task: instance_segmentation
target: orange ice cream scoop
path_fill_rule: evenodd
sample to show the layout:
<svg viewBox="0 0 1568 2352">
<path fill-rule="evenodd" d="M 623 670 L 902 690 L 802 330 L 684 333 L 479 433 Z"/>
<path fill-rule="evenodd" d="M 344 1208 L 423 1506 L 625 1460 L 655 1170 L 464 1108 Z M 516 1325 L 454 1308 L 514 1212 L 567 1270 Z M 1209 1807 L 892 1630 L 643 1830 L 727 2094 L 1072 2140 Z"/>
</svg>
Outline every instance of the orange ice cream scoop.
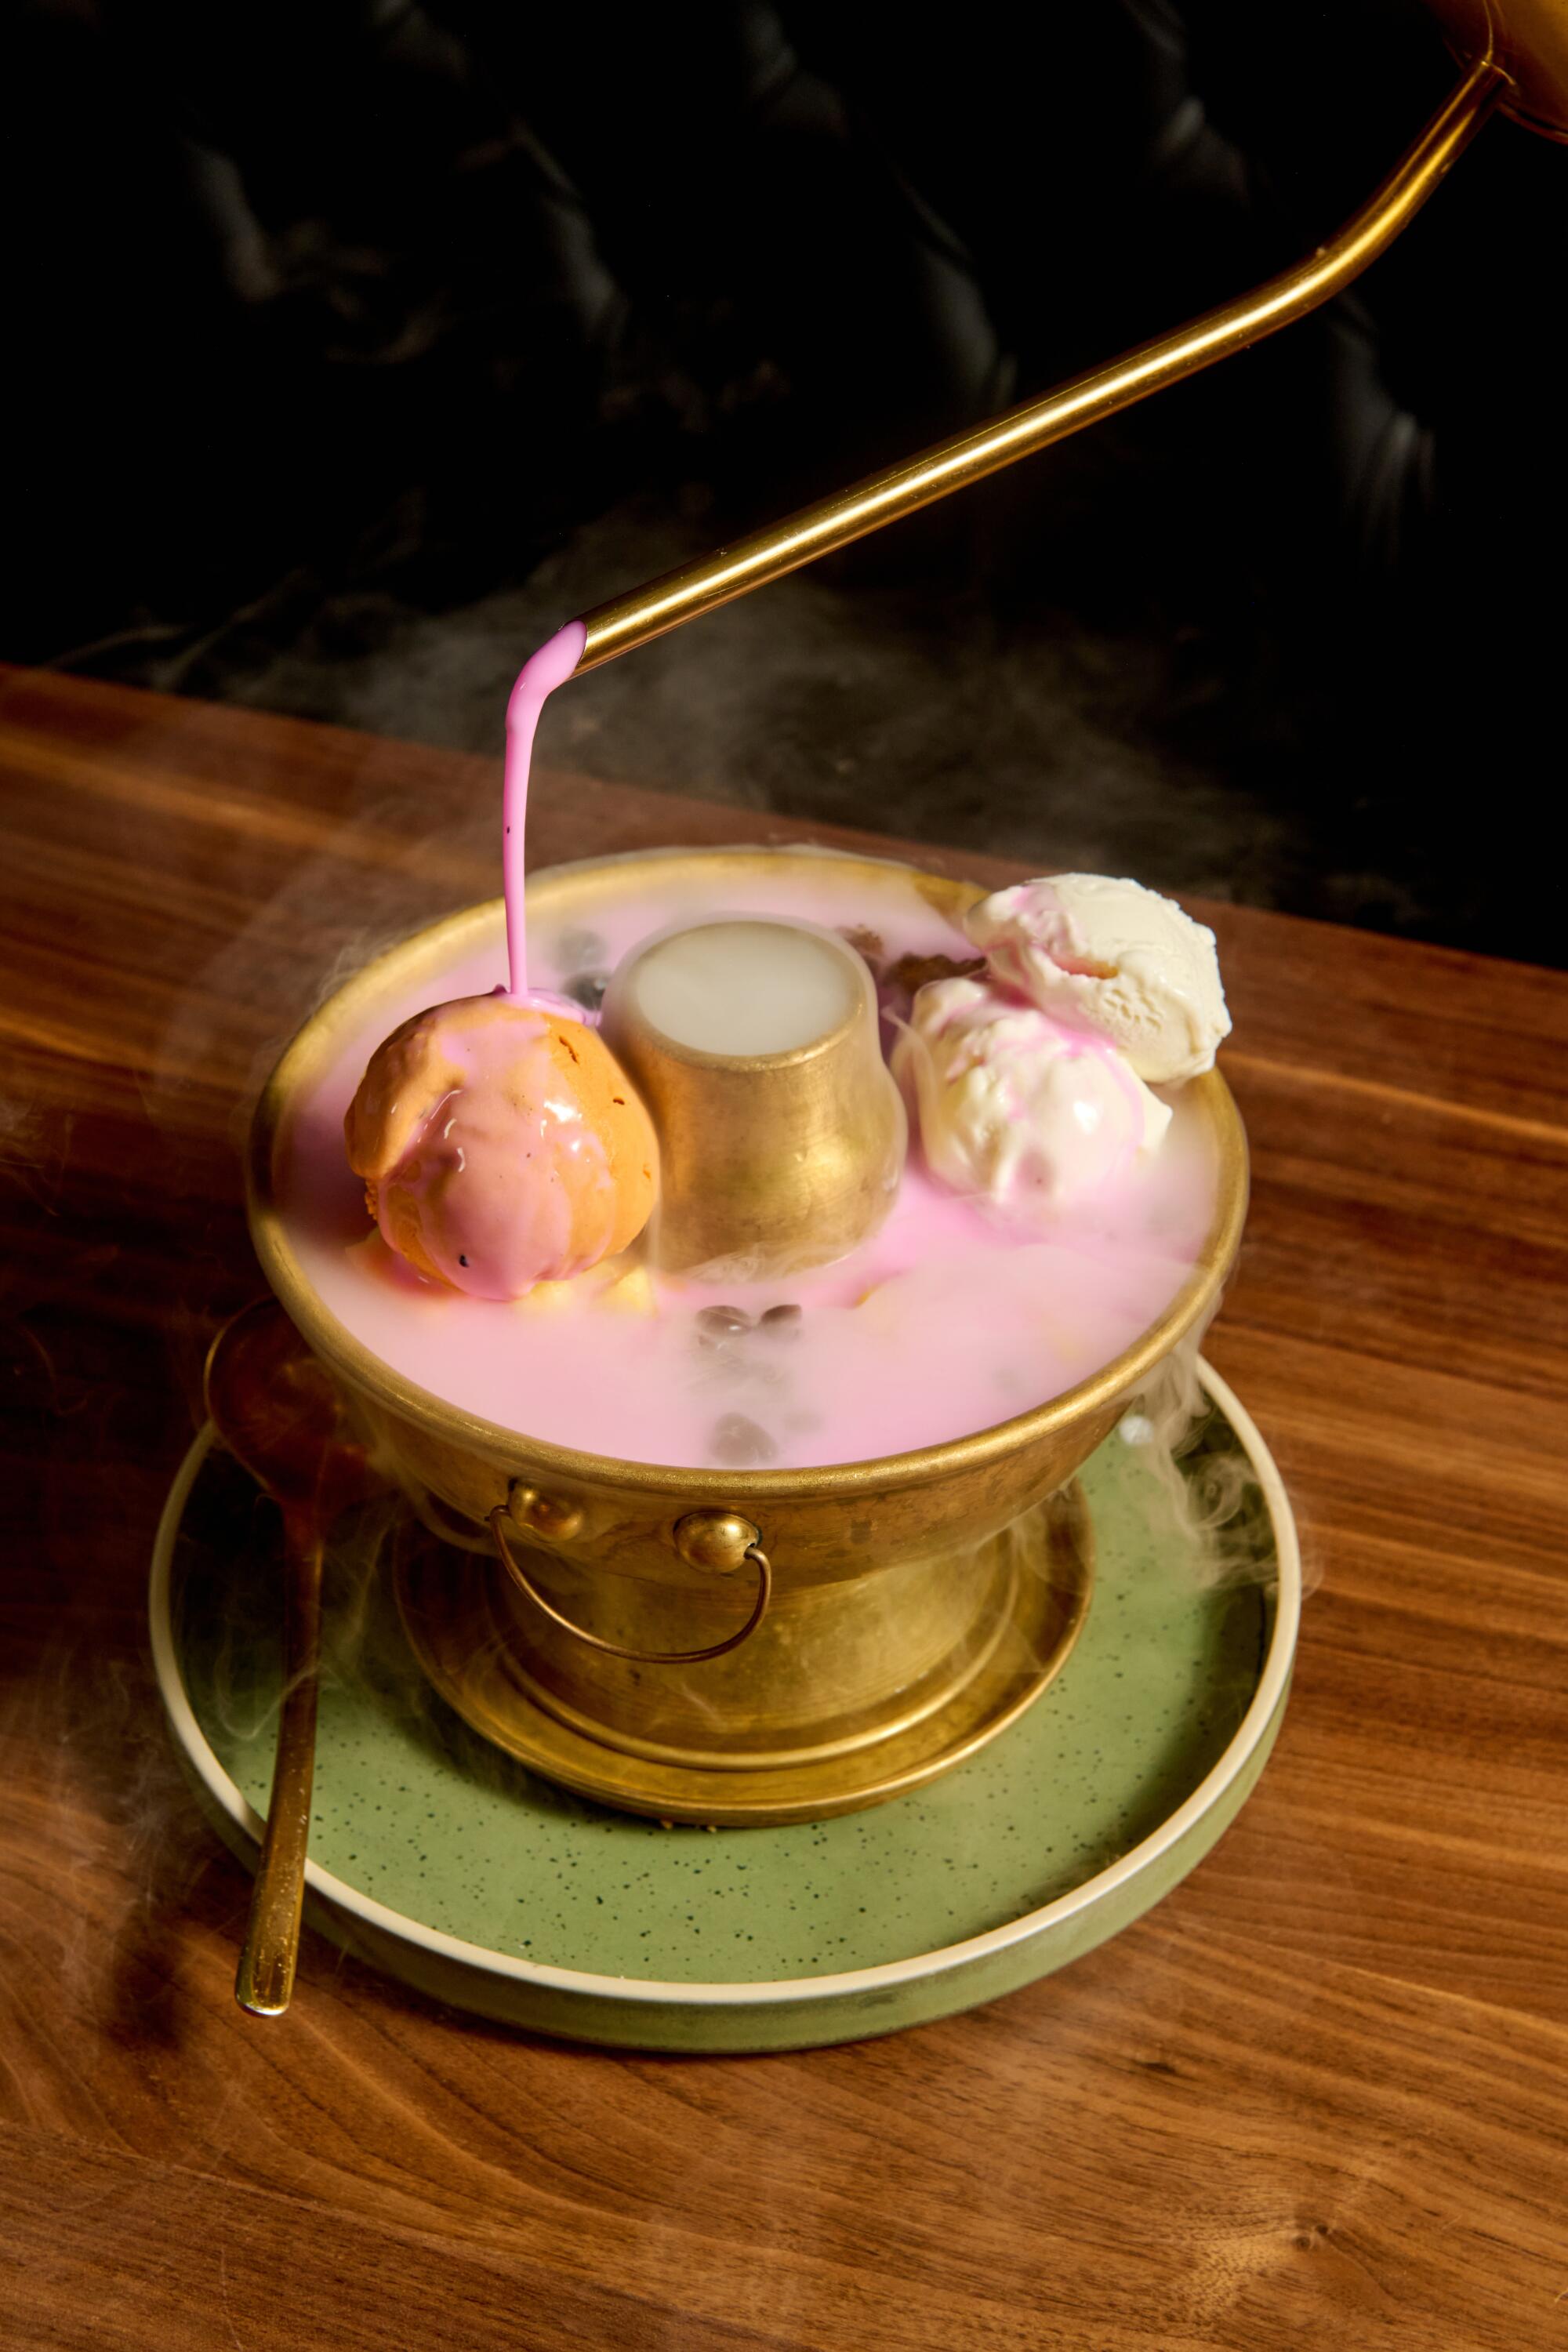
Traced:
<svg viewBox="0 0 1568 2352">
<path fill-rule="evenodd" d="M 628 1246 L 647 1222 L 657 1192 L 657 1141 L 647 1113 L 609 1049 L 585 1024 L 496 994 L 438 1005 L 405 1022 L 374 1054 L 344 1119 L 349 1162 L 366 1183 L 367 1202 L 388 1244 L 426 1277 L 484 1298 L 521 1298 L 538 1282 L 566 1279 Z"/>
</svg>

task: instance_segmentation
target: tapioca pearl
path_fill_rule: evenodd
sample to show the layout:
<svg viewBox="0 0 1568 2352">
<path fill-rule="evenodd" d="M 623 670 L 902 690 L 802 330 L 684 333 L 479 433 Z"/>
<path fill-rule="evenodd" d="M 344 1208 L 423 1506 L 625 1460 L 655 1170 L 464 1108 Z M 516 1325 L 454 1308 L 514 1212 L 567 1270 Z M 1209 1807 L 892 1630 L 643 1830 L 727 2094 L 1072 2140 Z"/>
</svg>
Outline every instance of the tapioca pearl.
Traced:
<svg viewBox="0 0 1568 2352">
<path fill-rule="evenodd" d="M 722 1415 L 713 1427 L 709 1443 L 710 1459 L 729 1467 L 760 1466 L 776 1460 L 779 1450 L 776 1441 L 766 1430 L 747 1416 L 732 1412 Z"/>
<path fill-rule="evenodd" d="M 610 975 L 605 970 L 578 971 L 563 984 L 563 994 L 591 1013 L 600 1009 L 609 983 Z"/>
<path fill-rule="evenodd" d="M 759 1318 L 758 1330 L 774 1339 L 793 1339 L 799 1336 L 804 1311 L 798 1304 L 785 1303 L 766 1308 Z"/>
<path fill-rule="evenodd" d="M 699 1343 L 708 1347 L 717 1347 L 740 1337 L 752 1328 L 752 1318 L 742 1310 L 729 1305 L 717 1304 L 700 1310 L 695 1318 Z"/>
</svg>

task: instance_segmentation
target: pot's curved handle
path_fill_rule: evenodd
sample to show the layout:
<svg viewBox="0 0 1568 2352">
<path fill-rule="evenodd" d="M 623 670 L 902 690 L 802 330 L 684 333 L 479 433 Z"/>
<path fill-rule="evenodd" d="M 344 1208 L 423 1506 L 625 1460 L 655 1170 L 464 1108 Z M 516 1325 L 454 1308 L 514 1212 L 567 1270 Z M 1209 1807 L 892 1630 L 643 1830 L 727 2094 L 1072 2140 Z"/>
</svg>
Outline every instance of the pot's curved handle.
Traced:
<svg viewBox="0 0 1568 2352">
<path fill-rule="evenodd" d="M 562 1629 L 586 1646 L 611 1656 L 639 1663 L 687 1664 L 716 1658 L 738 1648 L 756 1631 L 767 1612 L 772 1593 L 772 1568 L 755 1527 L 736 1514 L 708 1510 L 688 1514 L 674 1529 L 677 1549 L 689 1564 L 724 1576 L 749 1561 L 755 1565 L 758 1581 L 755 1603 L 744 1625 L 724 1640 L 699 1649 L 674 1653 L 655 1652 L 616 1643 L 574 1622 L 551 1602 L 528 1577 L 512 1549 L 506 1530 L 507 1508 L 499 1505 L 489 1515 L 489 1522 L 499 1556 L 509 1576 L 529 1601 Z"/>
</svg>

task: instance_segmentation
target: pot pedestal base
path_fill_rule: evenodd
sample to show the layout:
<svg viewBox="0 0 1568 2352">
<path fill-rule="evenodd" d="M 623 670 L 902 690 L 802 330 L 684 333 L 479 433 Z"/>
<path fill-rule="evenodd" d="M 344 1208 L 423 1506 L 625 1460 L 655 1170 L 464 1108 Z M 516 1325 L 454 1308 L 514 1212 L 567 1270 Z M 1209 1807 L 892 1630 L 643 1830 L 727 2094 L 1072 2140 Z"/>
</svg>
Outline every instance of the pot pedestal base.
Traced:
<svg viewBox="0 0 1568 2352">
<path fill-rule="evenodd" d="M 789 1761 L 775 1755 L 752 1762 L 736 1755 L 701 1764 L 630 1751 L 552 1710 L 549 1694 L 530 1677 L 517 1641 L 515 1611 L 500 1561 L 416 1536 L 405 1548 L 396 1570 L 399 1609 L 410 1643 L 435 1688 L 468 1724 L 507 1754 L 578 1796 L 661 1821 L 734 1828 L 805 1822 L 858 1811 L 923 1786 L 973 1756 L 1013 1723 L 1038 1698 L 1065 1662 L 1084 1622 L 1093 1576 L 1093 1531 L 1077 1481 L 1039 1508 L 1026 1545 L 1011 1529 L 996 1540 L 1027 1561 L 1013 1570 L 993 1638 L 978 1652 L 964 1680 L 927 1713 L 854 1745 L 804 1746 Z"/>
</svg>

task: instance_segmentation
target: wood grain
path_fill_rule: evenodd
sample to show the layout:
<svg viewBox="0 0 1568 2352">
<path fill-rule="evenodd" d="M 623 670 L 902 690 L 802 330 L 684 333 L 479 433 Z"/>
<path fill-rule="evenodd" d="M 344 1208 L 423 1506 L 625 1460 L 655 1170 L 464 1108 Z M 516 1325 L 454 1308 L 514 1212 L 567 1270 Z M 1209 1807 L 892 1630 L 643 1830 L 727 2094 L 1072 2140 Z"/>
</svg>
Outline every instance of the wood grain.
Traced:
<svg viewBox="0 0 1568 2352">
<path fill-rule="evenodd" d="M 0 1231 L 4 1574 L 0 1631 L 0 2345 L 22 2347 L 597 2347 L 850 2352 L 1254 2352 L 1274 2347 L 1519 2352 L 1568 2342 L 1568 981 L 1234 908 L 1214 908 L 1237 1024 L 1228 1066 L 1256 1151 L 1256 1202 L 1241 1268 L 1211 1349 L 1280 1454 L 1316 1580 L 1287 1729 L 1257 1796 L 1215 1853 L 1149 1920 L 1071 1969 L 995 2007 L 878 2044 L 749 2062 L 627 2059 L 529 2042 L 435 2010 L 308 1941 L 295 2009 L 281 2029 L 243 2019 L 229 1992 L 247 1882 L 203 1827 L 163 1738 L 143 1649 L 143 1575 L 161 1495 L 194 1424 L 200 1359 L 215 1322 L 257 1288 L 238 1203 L 239 1106 L 331 972 L 385 937 L 496 887 L 497 763 L 60 678 L 0 675 Z M 663 843 L 803 837 L 770 817 L 546 773 L 532 824 L 539 860 Z M 1000 880 L 1014 868 L 925 850 L 927 861 Z"/>
</svg>

